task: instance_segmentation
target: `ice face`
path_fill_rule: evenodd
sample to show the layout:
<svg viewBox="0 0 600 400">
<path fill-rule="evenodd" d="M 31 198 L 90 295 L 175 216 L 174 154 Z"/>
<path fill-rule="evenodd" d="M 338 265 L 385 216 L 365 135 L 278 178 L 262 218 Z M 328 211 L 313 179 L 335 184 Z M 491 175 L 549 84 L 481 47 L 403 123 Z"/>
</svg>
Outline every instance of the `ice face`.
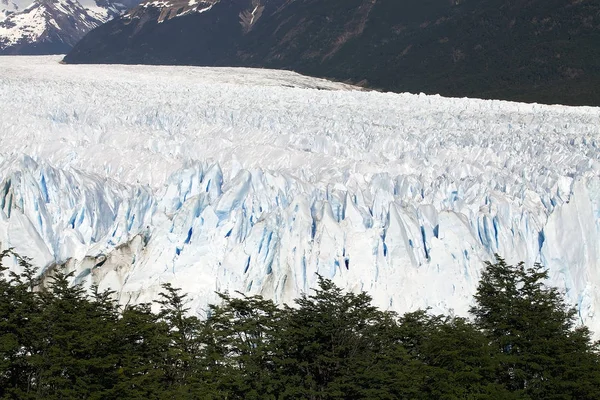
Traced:
<svg viewBox="0 0 600 400">
<path fill-rule="evenodd" d="M 121 302 L 153 300 L 166 281 L 189 292 L 196 313 L 216 300 L 215 291 L 258 293 L 287 303 L 315 285 L 317 272 L 347 289 L 369 291 L 378 306 L 402 312 L 430 306 L 433 312 L 467 313 L 483 262 L 498 253 L 511 262 L 541 262 L 549 268 L 552 284 L 558 286 L 577 307 L 581 320 L 600 333 L 600 278 L 597 265 L 600 259 L 600 110 L 428 96 L 354 91 L 351 87 L 281 71 L 177 67 L 109 66 L 59 66 L 57 57 L 13 58 L 0 59 L 0 247 L 12 247 L 48 270 L 59 264 L 75 272 L 77 282 L 117 290 Z"/>
</svg>

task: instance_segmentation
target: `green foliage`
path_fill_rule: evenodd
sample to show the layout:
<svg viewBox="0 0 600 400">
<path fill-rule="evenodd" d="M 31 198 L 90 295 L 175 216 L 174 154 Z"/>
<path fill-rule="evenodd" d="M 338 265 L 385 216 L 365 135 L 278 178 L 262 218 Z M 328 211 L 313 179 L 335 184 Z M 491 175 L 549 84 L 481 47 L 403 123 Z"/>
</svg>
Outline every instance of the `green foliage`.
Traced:
<svg viewBox="0 0 600 400">
<path fill-rule="evenodd" d="M 549 275 L 539 263 L 528 269 L 522 262 L 513 267 L 497 255 L 497 263 L 486 263 L 475 298 L 476 304 L 471 309 L 477 327 L 486 335 L 495 351 L 497 382 L 512 391 L 532 399 L 583 399 L 600 398 L 600 371 L 598 367 L 597 346 L 591 343 L 590 333 L 586 327 L 575 327 L 576 310 L 568 306 L 557 289 L 544 285 Z"/>
<path fill-rule="evenodd" d="M 155 305 L 160 309 L 154 313 L 150 304 L 120 307 L 114 300 L 114 293 L 93 287 L 90 294 L 72 283 L 72 275 L 56 271 L 42 288 L 30 261 L 9 251 L 0 252 L 0 399 L 370 399 L 599 399 L 600 357 L 597 345 L 592 343 L 587 328 L 575 326 L 575 314 L 555 288 L 545 286 L 547 272 L 540 266 L 508 265 L 500 258 L 494 263 L 486 263 L 471 312 L 475 320 L 437 315 L 421 310 L 400 316 L 374 307 L 367 293 L 345 293 L 329 280 L 319 277 L 318 288 L 298 298 L 294 306 L 279 306 L 259 296 L 219 294 L 222 303 L 210 306 L 205 321 L 190 314 L 185 293 L 167 284 Z M 10 257 L 20 265 L 21 274 L 10 273 L 1 263 Z"/>
<path fill-rule="evenodd" d="M 296 300 L 297 308 L 286 308 L 286 334 L 283 339 L 289 357 L 286 374 L 297 378 L 293 385 L 289 385 L 286 392 L 287 398 L 345 399 L 362 398 L 373 398 L 390 399 L 404 397 L 412 389 L 413 373 L 417 372 L 418 364 L 417 360 L 410 360 L 405 350 L 400 347 L 397 342 L 395 315 L 389 312 L 383 312 L 371 305 L 371 299 L 365 292 L 358 294 L 344 293 L 329 280 L 319 277 L 319 288 L 311 295 L 304 295 Z"/>
<path fill-rule="evenodd" d="M 283 313 L 272 301 L 264 299 L 260 296 L 233 298 L 225 294 L 220 294 L 223 305 L 210 307 L 210 316 L 206 322 L 204 341 L 206 345 L 206 358 L 215 373 L 211 378 L 222 397 L 226 394 L 228 398 L 267 399 L 279 398 L 285 377 L 282 373 L 282 360 L 285 356 L 280 340 L 280 335 L 285 328 L 283 321 Z"/>
</svg>

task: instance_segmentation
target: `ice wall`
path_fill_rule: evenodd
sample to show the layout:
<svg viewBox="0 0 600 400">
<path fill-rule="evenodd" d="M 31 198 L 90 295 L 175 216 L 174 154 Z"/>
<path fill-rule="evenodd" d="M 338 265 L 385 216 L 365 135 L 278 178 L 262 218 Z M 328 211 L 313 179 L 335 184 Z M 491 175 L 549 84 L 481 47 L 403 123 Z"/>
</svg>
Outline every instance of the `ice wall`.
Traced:
<svg viewBox="0 0 600 400">
<path fill-rule="evenodd" d="M 598 261 L 600 257 L 600 110 L 436 97 L 349 91 L 347 86 L 310 79 L 286 72 L 175 67 L 60 66 L 53 57 L 17 58 L 9 60 L 0 73 L 0 246 L 14 248 L 49 270 L 59 263 L 76 272 L 76 281 L 116 289 L 122 301 L 152 301 L 165 281 L 185 289 L 193 298 L 192 308 L 201 313 L 208 302 L 216 301 L 215 290 L 260 293 L 285 303 L 314 286 L 317 272 L 352 290 L 368 290 L 379 306 L 402 312 L 428 306 L 435 312 L 466 313 L 477 284 L 482 263 L 498 253 L 511 262 L 542 262 L 550 271 L 551 283 L 560 287 L 578 308 L 581 320 L 600 333 Z"/>
</svg>

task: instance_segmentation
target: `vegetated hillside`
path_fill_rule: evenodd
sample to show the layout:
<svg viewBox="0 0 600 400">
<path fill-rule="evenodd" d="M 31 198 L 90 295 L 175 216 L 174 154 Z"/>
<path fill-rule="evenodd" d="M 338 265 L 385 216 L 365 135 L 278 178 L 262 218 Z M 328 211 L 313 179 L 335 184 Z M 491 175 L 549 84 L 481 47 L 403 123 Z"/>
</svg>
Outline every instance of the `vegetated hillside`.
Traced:
<svg viewBox="0 0 600 400">
<path fill-rule="evenodd" d="M 383 90 L 434 93 L 450 96 L 463 96 L 584 105 L 600 105 L 600 92 L 596 89 L 600 83 L 600 2 L 588 0 L 425 0 L 421 1 L 391 0 L 221 0 L 196 12 L 179 12 L 183 8 L 167 3 L 163 6 L 148 2 L 123 17 L 98 28 L 85 37 L 64 60 L 70 63 L 132 63 L 262 67 L 291 69 L 302 73 L 356 83 Z M 158 20 L 166 8 L 170 7 L 179 16 Z"/>
</svg>

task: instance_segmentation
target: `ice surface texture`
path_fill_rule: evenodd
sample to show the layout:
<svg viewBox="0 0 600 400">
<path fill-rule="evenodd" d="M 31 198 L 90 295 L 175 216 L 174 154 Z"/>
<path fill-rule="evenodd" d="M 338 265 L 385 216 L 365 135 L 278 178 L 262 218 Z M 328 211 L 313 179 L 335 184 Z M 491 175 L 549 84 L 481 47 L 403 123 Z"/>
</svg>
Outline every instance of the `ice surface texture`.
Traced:
<svg viewBox="0 0 600 400">
<path fill-rule="evenodd" d="M 0 58 L 0 247 L 11 247 L 48 269 L 59 263 L 76 272 L 76 281 L 116 289 L 122 302 L 153 300 L 165 281 L 182 288 L 193 297 L 192 308 L 199 312 L 216 299 L 214 291 L 259 293 L 286 303 L 313 286 L 318 272 L 350 290 L 367 290 L 381 307 L 402 312 L 428 306 L 435 312 L 467 313 L 483 262 L 498 253 L 511 262 L 541 262 L 549 268 L 551 279 L 578 308 L 580 319 L 600 332 L 600 161 L 600 110 L 399 94 L 352 91 L 351 87 L 281 71 L 179 67 L 59 65 L 56 57 Z"/>
</svg>

